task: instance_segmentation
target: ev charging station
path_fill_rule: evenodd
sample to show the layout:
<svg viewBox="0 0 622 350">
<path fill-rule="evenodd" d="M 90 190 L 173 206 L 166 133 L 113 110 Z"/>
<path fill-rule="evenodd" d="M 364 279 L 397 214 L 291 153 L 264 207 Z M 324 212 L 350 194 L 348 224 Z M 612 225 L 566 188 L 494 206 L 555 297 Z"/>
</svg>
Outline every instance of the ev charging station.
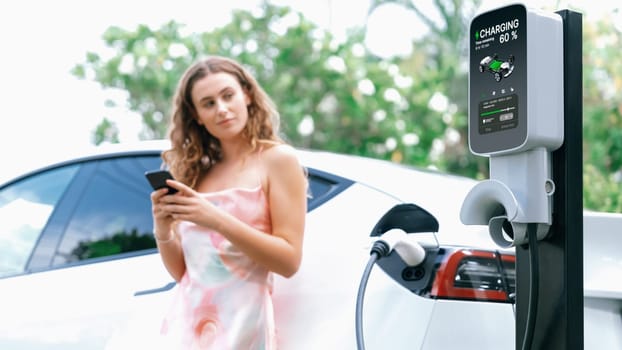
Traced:
<svg viewBox="0 0 622 350">
<path fill-rule="evenodd" d="M 514 248 L 516 252 L 516 349 L 583 349 L 583 219 L 582 196 L 582 35 L 581 14 L 567 10 L 552 13 L 531 9 L 519 3 L 478 14 L 471 22 L 469 33 L 469 148 L 474 155 L 489 157 L 490 179 L 479 182 L 465 197 L 460 214 L 463 223 L 469 225 L 487 225 L 492 240 L 502 248 Z"/>
<path fill-rule="evenodd" d="M 515 250 L 516 266 L 515 321 L 515 349 L 582 350 L 584 346 L 583 274 L 582 91 L 582 14 L 568 10 L 551 13 L 532 9 L 520 4 L 513 4 L 479 14 L 471 22 L 469 33 L 469 148 L 474 155 L 489 157 L 490 173 L 489 179 L 477 183 L 464 198 L 460 214 L 461 221 L 467 225 L 486 225 L 493 241 L 501 248 Z M 411 204 L 395 206 L 380 220 L 369 236 L 379 237 L 374 243 L 357 293 L 355 325 L 357 349 L 365 350 L 362 312 L 366 285 L 372 268 L 376 262 L 393 278 L 412 292 L 426 283 L 425 274 L 412 281 L 402 276 L 406 283 L 395 276 L 411 267 L 423 266 L 423 271 L 431 269 L 434 262 L 435 247 L 422 247 L 419 241 L 409 240 L 407 233 L 438 232 L 438 222 L 423 209 Z"/>
</svg>

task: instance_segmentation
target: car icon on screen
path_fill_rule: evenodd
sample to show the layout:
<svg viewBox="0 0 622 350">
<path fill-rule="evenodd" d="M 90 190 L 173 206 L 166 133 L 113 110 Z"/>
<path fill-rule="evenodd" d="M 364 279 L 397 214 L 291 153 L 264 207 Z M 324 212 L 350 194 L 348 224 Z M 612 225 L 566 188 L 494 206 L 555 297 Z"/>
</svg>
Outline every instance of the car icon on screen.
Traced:
<svg viewBox="0 0 622 350">
<path fill-rule="evenodd" d="M 479 71 L 482 73 L 488 71 L 492 73 L 494 77 L 495 81 L 499 82 L 503 78 L 507 78 L 513 72 L 514 66 L 514 56 L 510 55 L 506 61 L 499 60 L 497 53 L 492 56 L 487 56 L 480 61 L 479 66 Z"/>
</svg>

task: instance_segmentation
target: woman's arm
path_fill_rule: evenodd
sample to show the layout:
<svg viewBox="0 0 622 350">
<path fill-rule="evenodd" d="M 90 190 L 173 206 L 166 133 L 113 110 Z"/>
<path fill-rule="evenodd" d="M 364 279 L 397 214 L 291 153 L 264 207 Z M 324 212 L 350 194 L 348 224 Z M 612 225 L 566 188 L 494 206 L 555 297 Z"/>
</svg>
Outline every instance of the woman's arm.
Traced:
<svg viewBox="0 0 622 350">
<path fill-rule="evenodd" d="M 171 230 L 167 239 L 162 239 L 158 238 L 159 234 L 155 232 L 156 242 L 162 260 L 167 270 L 174 280 L 179 283 L 186 270 L 186 267 L 180 240 L 179 235 L 175 234 L 175 230 Z"/>
<path fill-rule="evenodd" d="M 174 278 L 176 282 L 180 281 L 186 270 L 185 260 L 184 260 L 180 237 L 175 232 L 173 225 L 174 218 L 169 213 L 164 210 L 165 202 L 161 199 L 167 196 L 168 189 L 160 189 L 151 193 L 152 207 L 152 212 L 154 224 L 154 237 L 162 260 L 169 274 Z"/>
<path fill-rule="evenodd" d="M 219 231 L 224 235 L 237 247 L 258 263 L 285 277 L 290 277 L 296 273 L 300 265 L 302 257 L 302 249 L 307 203 L 306 198 L 307 180 L 303 170 L 291 147 L 282 145 L 264 151 L 263 158 L 266 163 L 268 183 L 268 200 L 270 208 L 272 227 L 272 235 L 254 232 L 232 217 L 224 217 L 219 224 Z"/>
</svg>

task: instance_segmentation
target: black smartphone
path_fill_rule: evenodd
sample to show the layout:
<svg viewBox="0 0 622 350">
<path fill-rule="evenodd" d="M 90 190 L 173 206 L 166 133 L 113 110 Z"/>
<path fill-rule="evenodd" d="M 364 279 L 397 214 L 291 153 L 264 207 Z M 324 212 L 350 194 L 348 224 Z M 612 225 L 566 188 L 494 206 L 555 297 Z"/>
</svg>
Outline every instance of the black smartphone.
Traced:
<svg viewBox="0 0 622 350">
<path fill-rule="evenodd" d="M 154 190 L 157 190 L 165 187 L 168 188 L 168 194 L 173 194 L 177 192 L 177 190 L 167 185 L 166 182 L 167 179 L 174 179 L 169 171 L 165 170 L 158 169 L 156 170 L 152 170 L 145 172 L 145 176 L 151 185 Z"/>
</svg>

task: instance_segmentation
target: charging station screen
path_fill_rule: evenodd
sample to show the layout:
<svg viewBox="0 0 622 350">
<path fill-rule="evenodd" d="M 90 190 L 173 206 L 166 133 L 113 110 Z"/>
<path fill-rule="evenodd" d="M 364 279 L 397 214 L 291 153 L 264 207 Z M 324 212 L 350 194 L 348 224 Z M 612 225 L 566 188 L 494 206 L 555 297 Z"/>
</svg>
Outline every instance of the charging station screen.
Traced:
<svg viewBox="0 0 622 350">
<path fill-rule="evenodd" d="M 527 9 L 521 3 L 504 7 L 478 15 L 471 23 L 470 30 L 469 96 L 469 143 L 473 152 L 482 154 L 508 150 L 518 147 L 526 140 L 527 126 L 527 118 L 520 115 L 526 111 L 527 61 L 526 29 Z"/>
</svg>

